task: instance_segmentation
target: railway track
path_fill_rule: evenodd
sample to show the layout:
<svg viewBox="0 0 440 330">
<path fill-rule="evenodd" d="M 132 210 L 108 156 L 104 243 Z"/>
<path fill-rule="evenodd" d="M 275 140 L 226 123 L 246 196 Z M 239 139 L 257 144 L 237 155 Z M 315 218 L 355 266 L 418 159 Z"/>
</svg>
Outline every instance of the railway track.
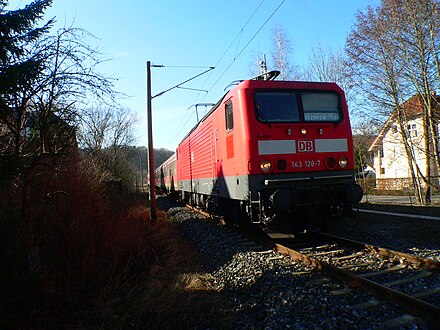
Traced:
<svg viewBox="0 0 440 330">
<path fill-rule="evenodd" d="M 272 232 L 263 233 L 258 231 L 239 230 L 240 234 L 270 250 L 274 250 L 295 260 L 299 260 L 313 270 L 321 271 L 327 276 L 345 281 L 350 287 L 357 288 L 373 296 L 370 300 L 350 306 L 354 309 L 362 309 L 377 308 L 386 302 L 400 307 L 408 313 L 389 320 L 385 326 L 390 328 L 404 325 L 418 317 L 427 321 L 430 326 L 436 327 L 440 326 L 440 262 L 427 258 L 360 242 L 329 234 L 314 232 L 300 233 L 293 236 Z M 335 295 L 348 294 L 351 289 L 331 293 Z M 211 215 L 202 212 L 206 217 Z"/>
<path fill-rule="evenodd" d="M 351 307 L 354 308 L 370 308 L 380 305 L 384 300 L 396 305 L 413 315 L 419 316 L 434 326 L 440 325 L 440 276 L 440 262 L 393 250 L 383 248 L 323 233 L 309 233 L 300 235 L 296 237 L 284 237 L 276 233 L 265 235 L 253 235 L 249 238 L 254 240 L 296 260 L 299 260 L 316 270 L 322 271 L 327 275 L 344 281 L 352 287 L 359 288 L 381 300 L 374 299 Z M 403 317 L 389 321 L 389 326 L 410 320 L 415 317 L 410 315 L 401 315 Z M 343 294 L 347 292 L 339 292 L 333 294 Z"/>
</svg>

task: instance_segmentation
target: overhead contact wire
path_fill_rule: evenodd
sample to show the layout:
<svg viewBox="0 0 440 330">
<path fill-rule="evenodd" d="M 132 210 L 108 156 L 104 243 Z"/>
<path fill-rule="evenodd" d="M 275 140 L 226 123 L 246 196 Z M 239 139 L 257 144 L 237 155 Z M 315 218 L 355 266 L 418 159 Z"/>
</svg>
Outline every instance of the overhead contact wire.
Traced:
<svg viewBox="0 0 440 330">
<path fill-rule="evenodd" d="M 211 87 L 208 91 L 209 92 L 210 92 L 228 70 L 248 46 L 255 38 L 264 27 L 275 14 L 283 4 L 284 4 L 285 0 L 283 0 L 278 6 L 266 20 L 257 31 L 251 38 L 229 65 Z"/>
<path fill-rule="evenodd" d="M 240 41 L 244 30 L 251 20 L 255 15 L 265 1 L 266 0 L 262 0 L 257 7 L 250 16 L 246 22 L 243 26 L 229 45 L 215 65 L 216 68 L 218 65 L 222 60 L 231 48 L 237 39 L 238 38 L 240 37 Z M 207 83 L 211 76 L 213 72 L 211 72 L 208 76 L 203 85 L 202 88 L 203 89 Z M 196 100 L 200 94 L 201 93 L 197 94 L 194 100 Z M 203 101 L 206 97 L 206 93 L 203 98 L 200 100 Z M 237 45 L 237 49 L 238 49 L 239 42 Z M 237 54 L 237 50 L 236 51 Z"/>
<path fill-rule="evenodd" d="M 277 7 L 260 27 L 257 31 L 240 51 L 237 56 L 237 51 L 232 61 L 220 76 L 208 90 L 208 91 L 201 100 L 200 102 L 204 100 L 209 93 L 216 85 L 219 81 L 243 52 L 255 38 L 259 33 L 266 25 L 284 3 L 286 1 L 283 0 Z M 244 30 L 256 13 L 261 7 L 265 0 L 262 0 L 254 11 L 240 30 L 217 62 L 214 67 L 217 67 L 222 60 L 228 52 L 239 36 L 241 41 L 241 36 Z M 184 129 L 186 125 L 192 117 L 191 113 L 190 115 L 183 123 L 176 134 L 173 138 L 170 143 L 174 142 L 174 141 Z M 208 76 L 206 80 L 201 89 L 205 89 L 204 88 L 213 73 L 211 71 Z M 198 93 L 194 100 L 195 100 L 199 97 L 200 93 Z"/>
</svg>

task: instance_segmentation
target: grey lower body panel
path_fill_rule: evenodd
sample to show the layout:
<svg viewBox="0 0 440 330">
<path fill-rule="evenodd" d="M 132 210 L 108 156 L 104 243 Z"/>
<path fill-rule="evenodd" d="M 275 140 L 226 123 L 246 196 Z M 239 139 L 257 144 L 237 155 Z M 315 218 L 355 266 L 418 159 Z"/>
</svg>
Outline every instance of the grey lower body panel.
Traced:
<svg viewBox="0 0 440 330">
<path fill-rule="evenodd" d="M 329 185 L 348 185 L 354 183 L 353 171 L 324 171 L 326 172 L 292 173 L 281 173 L 261 175 L 250 175 L 230 176 L 215 178 L 207 178 L 179 181 L 179 189 L 186 192 L 208 195 L 238 200 L 250 200 L 257 201 L 259 193 L 266 191 L 272 191 L 276 189 L 298 189 L 318 187 Z"/>
<path fill-rule="evenodd" d="M 198 179 L 179 181 L 179 189 L 185 192 L 207 195 L 211 195 L 224 198 L 239 200 L 244 200 L 248 199 L 249 193 L 249 176 L 245 175 L 241 176 L 233 176 L 214 178 L 208 178 Z"/>
</svg>

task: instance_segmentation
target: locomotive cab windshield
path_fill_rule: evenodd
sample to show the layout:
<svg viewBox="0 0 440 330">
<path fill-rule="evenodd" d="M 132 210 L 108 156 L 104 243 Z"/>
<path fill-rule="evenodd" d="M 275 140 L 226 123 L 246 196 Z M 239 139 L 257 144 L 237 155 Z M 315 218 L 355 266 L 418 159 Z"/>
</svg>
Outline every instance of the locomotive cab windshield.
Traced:
<svg viewBox="0 0 440 330">
<path fill-rule="evenodd" d="M 297 98 L 296 94 L 291 92 L 269 92 L 257 92 L 255 95 L 255 101 L 257 112 L 257 117 L 259 121 L 266 123 L 297 122 L 299 122 L 299 114 Z"/>
<path fill-rule="evenodd" d="M 305 91 L 301 92 L 293 91 L 259 91 L 254 94 L 254 99 L 257 119 L 261 122 L 266 124 L 275 123 L 297 123 L 302 121 L 307 122 L 323 122 L 336 123 L 342 120 L 342 114 L 339 95 L 332 92 L 311 92 Z"/>
</svg>

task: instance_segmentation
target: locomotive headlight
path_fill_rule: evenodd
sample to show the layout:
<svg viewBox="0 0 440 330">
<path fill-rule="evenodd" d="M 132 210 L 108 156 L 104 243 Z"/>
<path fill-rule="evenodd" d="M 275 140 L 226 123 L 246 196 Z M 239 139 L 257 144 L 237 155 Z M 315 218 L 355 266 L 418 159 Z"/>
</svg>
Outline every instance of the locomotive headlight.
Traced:
<svg viewBox="0 0 440 330">
<path fill-rule="evenodd" d="M 270 161 L 268 160 L 265 160 L 261 161 L 260 165 L 260 169 L 264 172 L 265 172 L 265 173 L 270 171 L 272 167 L 272 165 Z"/>
<path fill-rule="evenodd" d="M 347 157 L 343 156 L 339 158 L 339 166 L 343 168 L 344 168 L 348 165 L 348 161 Z"/>
</svg>

